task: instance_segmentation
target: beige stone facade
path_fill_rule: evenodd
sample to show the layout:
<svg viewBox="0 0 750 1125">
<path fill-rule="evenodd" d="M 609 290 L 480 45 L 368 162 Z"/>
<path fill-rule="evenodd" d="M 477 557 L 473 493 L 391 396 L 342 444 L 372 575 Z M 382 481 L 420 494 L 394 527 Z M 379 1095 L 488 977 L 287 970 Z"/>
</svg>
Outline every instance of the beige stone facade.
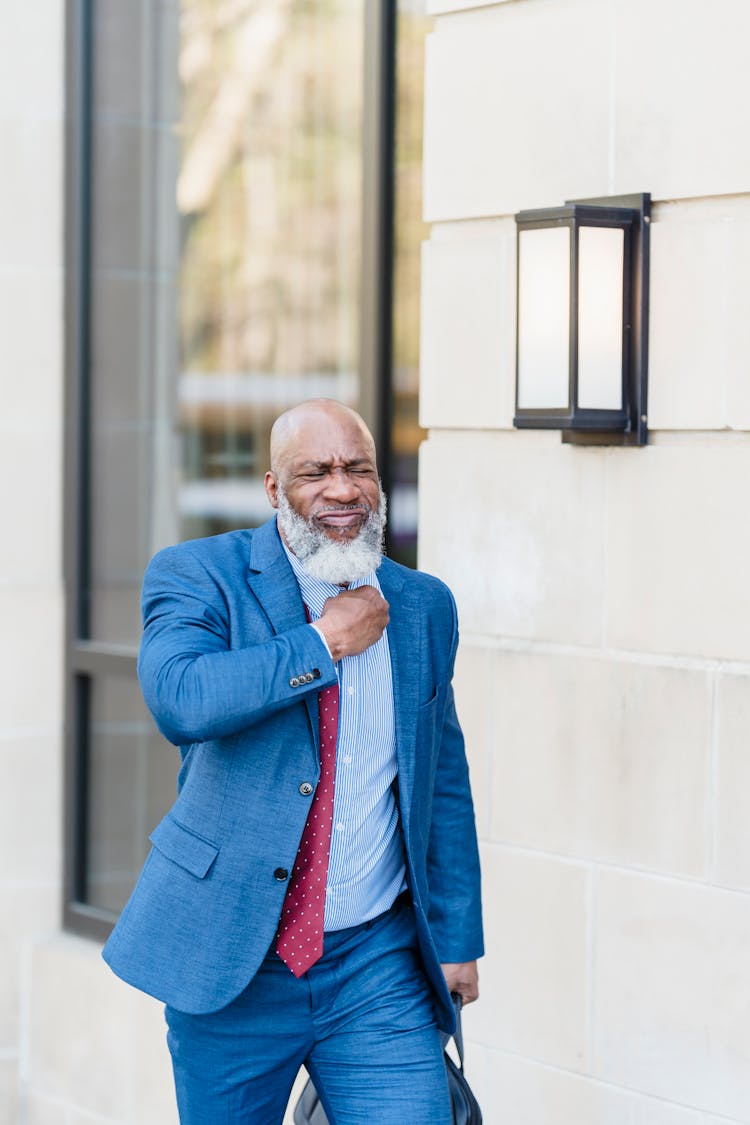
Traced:
<svg viewBox="0 0 750 1125">
<path fill-rule="evenodd" d="M 490 1125 L 748 1125 L 750 1121 L 750 593 L 750 533 L 745 513 L 750 467 L 750 104 L 747 79 L 750 9 L 744 0 L 500 0 L 433 0 L 426 75 L 425 211 L 432 228 L 423 256 L 421 422 L 430 431 L 420 459 L 420 565 L 448 580 L 457 595 L 463 640 L 457 676 L 458 707 L 467 733 L 482 843 L 488 954 L 481 967 L 483 1000 L 466 1014 L 468 1068 Z M 2 204 L 0 208 L 0 486 L 5 516 L 0 569 L 0 1125 L 169 1125 L 176 1120 L 160 1007 L 115 980 L 101 962 L 99 944 L 61 932 L 63 749 L 63 292 L 64 2 L 0 0 Z M 653 193 L 649 447 L 642 449 L 573 449 L 555 434 L 513 430 L 516 210 L 627 190 Z"/>
<path fill-rule="evenodd" d="M 423 256 L 421 422 L 429 431 L 420 462 L 420 565 L 445 577 L 456 593 L 462 627 L 457 704 L 468 734 L 482 843 L 488 938 L 481 1003 L 466 1013 L 470 1067 L 491 1125 L 703 1125 L 750 1121 L 750 930 L 748 799 L 750 722 L 750 534 L 744 512 L 750 465 L 748 398 L 750 383 L 750 114 L 742 56 L 750 15 L 742 0 L 706 4 L 671 0 L 534 0 L 489 4 L 432 0 L 435 27 L 428 46 L 426 82 L 425 207 L 433 228 Z M 649 446 L 643 449 L 571 447 L 553 433 L 513 431 L 516 210 L 627 191 L 653 193 Z"/>
</svg>

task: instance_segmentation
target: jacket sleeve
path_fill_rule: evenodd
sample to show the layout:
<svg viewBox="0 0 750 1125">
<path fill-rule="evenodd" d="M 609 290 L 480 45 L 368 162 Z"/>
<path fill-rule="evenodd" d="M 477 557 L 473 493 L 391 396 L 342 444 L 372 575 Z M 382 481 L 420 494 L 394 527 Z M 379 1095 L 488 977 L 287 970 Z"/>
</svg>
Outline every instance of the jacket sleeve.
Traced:
<svg viewBox="0 0 750 1125">
<path fill-rule="evenodd" d="M 307 623 L 243 649 L 231 649 L 227 606 L 221 589 L 193 553 L 183 547 L 164 550 L 151 561 L 144 578 L 142 603 L 144 630 L 137 668 L 144 698 L 165 738 L 179 746 L 232 735 L 303 699 L 310 692 L 316 693 L 337 680 L 333 663 L 320 634 Z"/>
<path fill-rule="evenodd" d="M 480 865 L 473 805 L 464 741 L 456 711 L 452 686 L 449 681 L 446 691 L 433 796 L 432 818 L 427 853 L 427 875 L 430 899 L 429 924 L 441 963 L 457 963 L 475 960 L 484 953 L 481 912 Z M 451 673 L 458 640 L 455 607 L 451 599 L 454 623 L 450 668 Z"/>
</svg>

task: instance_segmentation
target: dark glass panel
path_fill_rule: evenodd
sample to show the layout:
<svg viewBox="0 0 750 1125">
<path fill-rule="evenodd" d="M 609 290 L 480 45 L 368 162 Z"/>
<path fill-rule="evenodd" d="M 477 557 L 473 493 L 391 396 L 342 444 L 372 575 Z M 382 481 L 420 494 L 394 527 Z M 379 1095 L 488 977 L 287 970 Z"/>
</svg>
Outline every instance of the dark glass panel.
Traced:
<svg viewBox="0 0 750 1125">
<path fill-rule="evenodd" d="M 119 912 L 130 893 L 147 854 L 149 833 L 174 801 L 179 755 L 156 731 L 134 678 L 115 676 L 99 676 L 89 684 L 87 760 L 88 778 L 87 857 L 86 898 L 87 904 L 115 913 Z"/>
</svg>

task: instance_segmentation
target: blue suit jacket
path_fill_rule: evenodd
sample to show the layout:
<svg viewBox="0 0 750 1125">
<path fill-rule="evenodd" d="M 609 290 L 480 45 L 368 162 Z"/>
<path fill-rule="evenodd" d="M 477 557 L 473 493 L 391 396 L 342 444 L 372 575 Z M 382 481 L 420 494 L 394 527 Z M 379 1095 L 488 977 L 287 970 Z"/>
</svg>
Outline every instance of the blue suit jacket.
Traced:
<svg viewBox="0 0 750 1125">
<path fill-rule="evenodd" d="M 136 886 L 103 952 L 118 976 L 181 1011 L 203 1014 L 224 1007 L 248 985 L 273 940 L 287 885 L 276 876 L 281 867 L 291 871 L 310 804 L 299 785 L 319 778 L 317 693 L 336 680 L 335 668 L 320 637 L 307 623 L 299 589 L 272 520 L 260 528 L 186 542 L 158 553 L 146 572 L 143 591 L 144 633 L 138 667 L 144 696 L 162 733 L 181 748 L 182 760 L 176 803 L 150 836 L 153 845 Z M 454 1016 L 439 963 L 468 961 L 482 955 L 478 852 L 463 740 L 454 707 L 451 680 L 458 636 L 455 606 L 449 590 L 437 579 L 384 560 L 377 574 L 392 617 L 388 629 L 394 683 L 399 803 L 406 851 L 407 873 L 425 968 L 435 990 L 441 1026 L 451 1028 Z M 316 670 L 321 674 L 308 683 L 299 677 Z"/>
</svg>

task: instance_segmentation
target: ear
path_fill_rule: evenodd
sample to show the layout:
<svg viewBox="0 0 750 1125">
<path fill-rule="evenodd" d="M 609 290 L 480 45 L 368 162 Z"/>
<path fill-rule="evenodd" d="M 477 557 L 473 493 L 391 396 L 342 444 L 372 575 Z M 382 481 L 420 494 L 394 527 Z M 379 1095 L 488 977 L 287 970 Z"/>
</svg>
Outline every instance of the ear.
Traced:
<svg viewBox="0 0 750 1125">
<path fill-rule="evenodd" d="M 274 509 L 278 509 L 278 500 L 277 483 L 276 478 L 273 472 L 269 470 L 266 473 L 264 479 L 264 486 L 269 502 Z"/>
</svg>

